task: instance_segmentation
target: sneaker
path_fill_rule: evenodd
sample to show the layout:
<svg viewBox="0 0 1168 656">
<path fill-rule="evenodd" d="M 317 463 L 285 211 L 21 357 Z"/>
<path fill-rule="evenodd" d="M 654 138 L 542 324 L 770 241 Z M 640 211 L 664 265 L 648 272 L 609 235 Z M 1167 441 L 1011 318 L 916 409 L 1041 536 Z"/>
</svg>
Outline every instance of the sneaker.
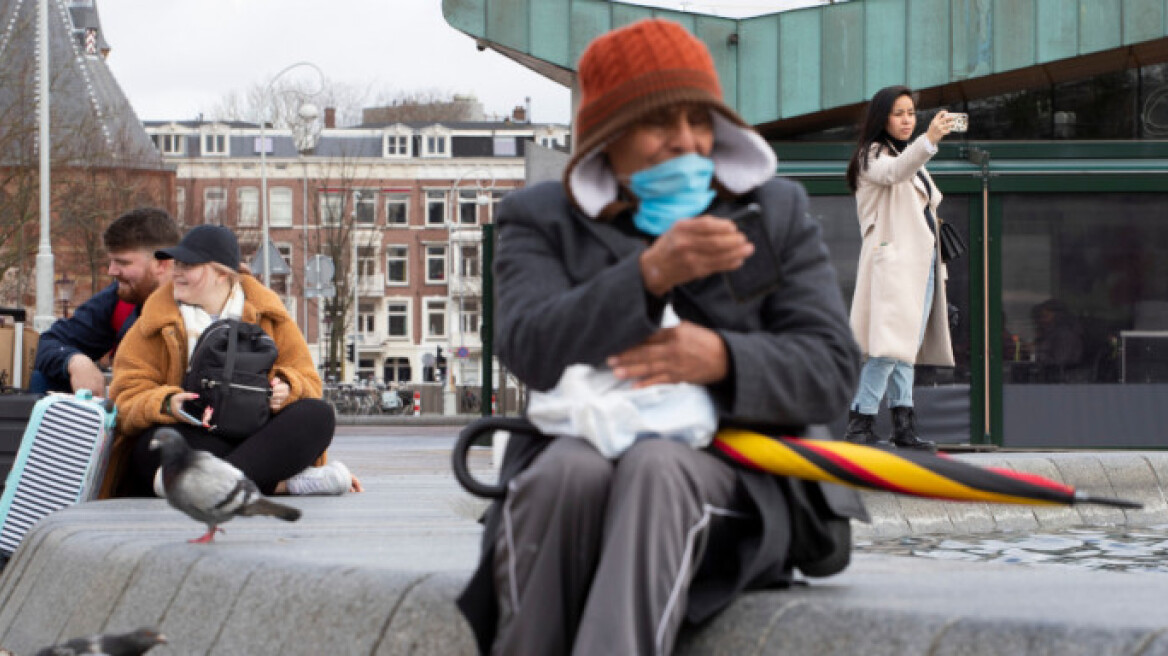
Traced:
<svg viewBox="0 0 1168 656">
<path fill-rule="evenodd" d="M 342 495 L 350 490 L 352 479 L 351 473 L 345 465 L 337 460 L 320 467 L 309 467 L 298 474 L 288 479 L 286 483 L 288 494 L 293 495 Z"/>
<path fill-rule="evenodd" d="M 161 498 L 165 498 L 165 491 L 163 485 L 161 468 L 158 468 L 153 479 L 153 491 L 156 496 Z"/>
</svg>

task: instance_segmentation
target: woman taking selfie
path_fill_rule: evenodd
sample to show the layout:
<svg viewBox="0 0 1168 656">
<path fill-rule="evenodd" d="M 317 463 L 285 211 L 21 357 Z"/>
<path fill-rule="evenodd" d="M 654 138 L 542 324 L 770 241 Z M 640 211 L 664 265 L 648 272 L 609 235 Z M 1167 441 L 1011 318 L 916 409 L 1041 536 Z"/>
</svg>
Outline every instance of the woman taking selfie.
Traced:
<svg viewBox="0 0 1168 656">
<path fill-rule="evenodd" d="M 862 243 L 850 319 L 852 330 L 866 358 L 850 411 L 846 439 L 858 443 L 888 445 L 872 429 L 880 403 L 887 393 L 894 429 L 891 442 L 896 447 L 935 450 L 935 443 L 921 439 L 916 432 L 912 393 L 915 363 L 952 367 L 954 363 L 946 314 L 945 267 L 940 257 L 936 212 L 942 197 L 924 166 L 937 151 L 938 144 L 951 131 L 955 118 L 943 109 L 936 114 L 924 133 L 912 140 L 917 121 L 912 91 L 900 85 L 878 91 L 866 108 L 858 143 L 847 170 L 847 184 L 855 192 Z"/>
<path fill-rule="evenodd" d="M 203 225 L 191 229 L 177 246 L 155 252 L 156 259 L 175 259 L 173 281 L 157 290 L 145 303 L 142 314 L 117 350 L 110 393 L 118 409 L 118 428 L 106 483 L 107 492 L 116 490 L 119 496 L 147 496 L 157 493 L 158 452 L 147 448 L 154 431 L 165 426 L 178 430 L 192 448 L 208 451 L 234 465 L 255 482 L 264 494 L 340 494 L 361 489 L 358 480 L 339 462 L 324 463 L 325 451 L 332 439 L 336 419 L 330 407 L 320 399 L 322 387 L 304 338 L 278 296 L 251 276 L 239 274 L 240 250 L 233 232 L 221 226 Z M 215 320 L 228 317 L 259 326 L 273 339 L 278 353 L 270 373 L 269 419 L 257 431 L 241 439 L 231 439 L 199 425 L 182 404 L 199 399 L 199 394 L 183 389 L 183 382 L 197 339 Z"/>
</svg>

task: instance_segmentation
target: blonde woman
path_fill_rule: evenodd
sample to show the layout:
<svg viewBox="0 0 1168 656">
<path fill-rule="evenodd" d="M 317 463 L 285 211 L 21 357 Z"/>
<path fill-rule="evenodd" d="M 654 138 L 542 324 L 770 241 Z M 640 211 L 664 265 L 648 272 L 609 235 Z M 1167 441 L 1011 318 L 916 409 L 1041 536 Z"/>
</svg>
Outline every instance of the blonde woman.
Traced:
<svg viewBox="0 0 1168 656">
<path fill-rule="evenodd" d="M 302 334 L 276 294 L 249 275 L 239 275 L 240 249 L 234 234 L 222 226 L 202 225 L 191 229 L 177 246 L 157 251 L 155 258 L 175 260 L 173 282 L 160 288 L 146 301 L 141 315 L 118 349 L 110 393 L 118 408 L 118 428 L 105 489 L 121 496 L 148 496 L 158 491 L 155 480 L 159 465 L 157 452 L 147 448 L 153 432 L 162 427 L 176 428 L 193 448 L 209 451 L 241 469 L 266 494 L 341 494 L 362 489 L 359 481 L 339 462 L 326 463 L 325 451 L 334 436 L 335 417 L 330 407 L 320 399 L 322 386 Z M 241 440 L 231 440 L 182 420 L 182 403 L 199 397 L 180 386 L 195 344 L 204 329 L 219 318 L 233 318 L 260 325 L 275 342 L 279 353 L 271 372 L 270 420 L 255 433 Z"/>
</svg>

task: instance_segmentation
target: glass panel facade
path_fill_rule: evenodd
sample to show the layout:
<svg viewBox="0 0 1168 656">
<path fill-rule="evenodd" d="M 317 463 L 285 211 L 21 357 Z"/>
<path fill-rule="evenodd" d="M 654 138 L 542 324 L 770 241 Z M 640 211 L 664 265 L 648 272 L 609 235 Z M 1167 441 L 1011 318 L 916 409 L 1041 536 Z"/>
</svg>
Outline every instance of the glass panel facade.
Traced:
<svg viewBox="0 0 1168 656">
<path fill-rule="evenodd" d="M 1163 220 L 1168 194 L 1142 193 L 1104 193 L 1098 194 L 1003 194 L 1002 277 L 1002 344 L 1004 384 L 1168 383 L 1168 224 Z"/>
</svg>

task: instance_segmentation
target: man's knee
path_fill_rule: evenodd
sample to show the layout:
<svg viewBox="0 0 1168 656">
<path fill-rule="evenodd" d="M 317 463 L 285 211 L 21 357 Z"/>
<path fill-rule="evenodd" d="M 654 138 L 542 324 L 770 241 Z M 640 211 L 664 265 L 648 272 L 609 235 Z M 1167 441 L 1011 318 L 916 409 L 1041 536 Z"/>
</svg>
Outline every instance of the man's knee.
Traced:
<svg viewBox="0 0 1168 656">
<path fill-rule="evenodd" d="M 612 478 L 612 464 L 589 444 L 576 438 L 560 437 L 544 451 L 524 474 L 524 485 L 543 490 L 559 490 L 563 498 L 589 498 L 606 495 Z"/>
</svg>

